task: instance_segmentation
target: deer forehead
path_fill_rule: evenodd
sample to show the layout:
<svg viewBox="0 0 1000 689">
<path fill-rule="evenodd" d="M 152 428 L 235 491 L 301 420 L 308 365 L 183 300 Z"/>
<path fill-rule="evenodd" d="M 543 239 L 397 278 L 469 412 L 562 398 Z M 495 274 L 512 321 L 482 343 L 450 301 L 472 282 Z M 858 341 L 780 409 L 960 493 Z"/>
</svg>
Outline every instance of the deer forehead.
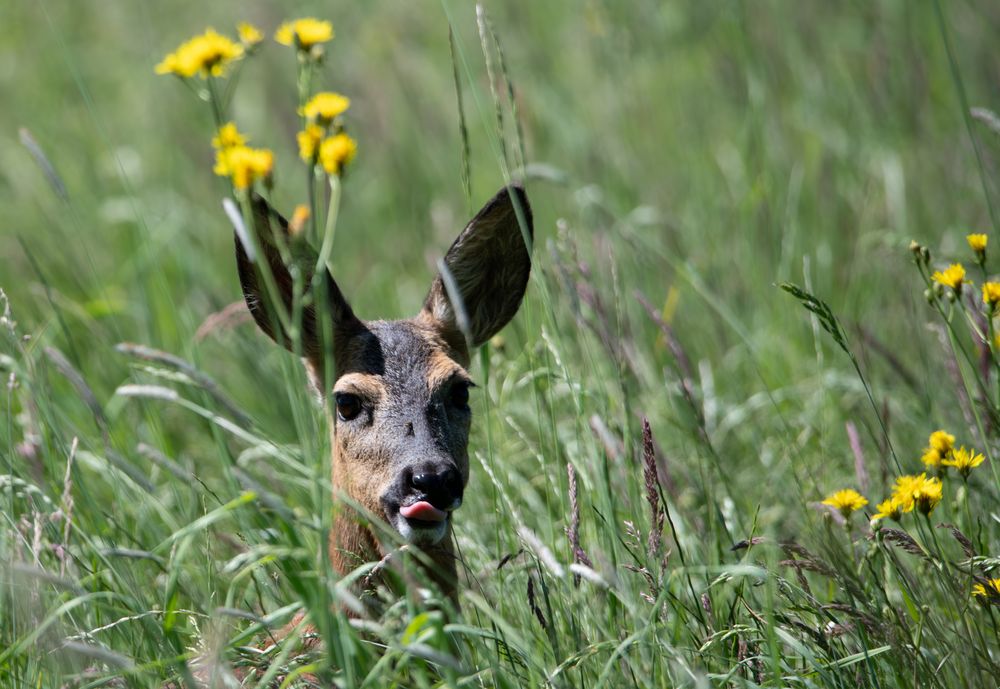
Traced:
<svg viewBox="0 0 1000 689">
<path fill-rule="evenodd" d="M 364 333 L 352 339 L 337 358 L 341 374 L 333 389 L 338 392 L 351 390 L 377 400 L 395 400 L 425 397 L 455 377 L 468 378 L 466 371 L 451 355 L 449 348 L 436 332 L 418 323 L 407 320 L 394 321 L 375 321 L 367 323 Z"/>
</svg>

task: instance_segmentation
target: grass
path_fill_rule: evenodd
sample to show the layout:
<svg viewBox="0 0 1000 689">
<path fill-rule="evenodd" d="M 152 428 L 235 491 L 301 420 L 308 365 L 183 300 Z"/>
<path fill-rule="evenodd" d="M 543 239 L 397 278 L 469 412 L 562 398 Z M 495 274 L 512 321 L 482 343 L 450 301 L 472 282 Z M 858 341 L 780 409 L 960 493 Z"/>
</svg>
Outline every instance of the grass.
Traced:
<svg viewBox="0 0 1000 689">
<path fill-rule="evenodd" d="M 338 28 L 320 82 L 352 96 L 349 126 L 360 152 L 344 184 L 333 262 L 337 279 L 362 317 L 405 317 L 417 311 L 440 256 L 469 214 L 501 185 L 518 160 L 520 127 L 537 225 L 533 278 L 521 314 L 475 362 L 473 477 L 455 531 L 466 569 L 460 612 L 445 616 L 411 590 L 360 626 L 326 610 L 349 591 L 322 568 L 323 514 L 329 514 L 325 428 L 297 362 L 237 317 L 199 328 L 240 298 L 221 180 L 211 176 L 209 108 L 151 68 L 176 44 L 209 24 L 226 31 L 243 19 L 271 30 L 285 17 L 263 3 L 176 1 L 156 4 L 8 2 L 0 17 L 0 203 L 6 218 L 0 231 L 3 393 L 0 453 L 0 686 L 156 686 L 192 678 L 187 663 L 206 658 L 220 679 L 237 667 L 249 686 L 308 684 L 310 674 L 340 686 L 661 687 L 744 686 L 991 687 L 1000 668 L 997 610 L 970 595 L 977 577 L 1000 576 L 996 371 L 965 319 L 983 279 L 963 238 L 972 229 L 991 235 L 987 272 L 995 271 L 998 133 L 968 109 L 999 111 L 995 41 L 1000 12 L 988 3 L 608 3 L 487 5 L 495 40 L 468 3 L 363 3 L 337 8 L 303 1 L 286 12 L 330 18 Z M 241 128 L 277 153 L 276 205 L 287 210 L 302 201 L 296 171 L 294 59 L 273 43 L 246 66 L 232 111 Z M 900 473 L 919 473 L 926 437 L 940 427 L 989 456 L 965 484 L 952 469 L 940 504 L 926 519 L 915 512 L 873 534 L 867 520 Z M 942 296 L 932 309 L 906 247 L 912 238 L 930 249 L 932 270 L 963 260 L 977 284 L 965 310 Z M 265 642 L 298 611 L 311 612 L 327 649 L 304 651 L 294 638 Z M 817 503 L 845 486 L 860 489 L 871 502 L 844 525 Z M 812 314 L 777 285 L 791 282 Z"/>
</svg>

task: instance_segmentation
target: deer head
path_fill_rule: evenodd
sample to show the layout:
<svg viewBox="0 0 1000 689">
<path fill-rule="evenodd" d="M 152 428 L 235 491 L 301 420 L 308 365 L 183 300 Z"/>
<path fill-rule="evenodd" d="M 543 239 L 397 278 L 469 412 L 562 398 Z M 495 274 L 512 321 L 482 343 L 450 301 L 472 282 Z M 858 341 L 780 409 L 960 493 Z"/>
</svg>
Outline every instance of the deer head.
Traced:
<svg viewBox="0 0 1000 689">
<path fill-rule="evenodd" d="M 254 198 L 254 228 L 260 253 L 253 262 L 239 237 L 236 241 L 237 265 L 245 300 L 259 327 L 276 342 L 301 355 L 314 389 L 327 401 L 332 437 L 332 481 L 334 490 L 388 523 L 404 541 L 420 546 L 432 558 L 431 577 L 452 595 L 456 576 L 451 530 L 453 512 L 460 506 L 469 476 L 468 443 L 472 415 L 469 404 L 470 375 L 467 371 L 471 352 L 498 332 L 517 312 L 529 280 L 532 215 L 522 187 L 505 187 L 482 208 L 453 242 L 417 316 L 402 320 L 362 320 L 357 318 L 331 274 L 322 268 L 322 279 L 314 280 L 315 255 L 289 236 L 287 223 L 260 198 Z M 330 555 L 333 566 L 344 575 L 361 563 L 381 558 L 387 552 L 376 533 L 351 509 L 339 509 L 331 530 Z M 296 284 L 311 286 L 297 296 L 304 301 L 300 319 L 276 318 L 277 308 L 291 315 Z M 301 270 L 301 280 L 295 281 L 293 267 Z"/>
</svg>

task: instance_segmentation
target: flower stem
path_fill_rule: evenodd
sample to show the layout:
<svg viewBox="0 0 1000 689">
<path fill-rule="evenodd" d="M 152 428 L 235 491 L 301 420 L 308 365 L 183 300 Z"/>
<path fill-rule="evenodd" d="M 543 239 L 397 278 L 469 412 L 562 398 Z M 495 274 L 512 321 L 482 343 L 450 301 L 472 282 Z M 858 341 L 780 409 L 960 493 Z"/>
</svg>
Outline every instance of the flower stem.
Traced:
<svg viewBox="0 0 1000 689">
<path fill-rule="evenodd" d="M 224 122 L 223 111 L 223 106 L 220 100 L 215 78 L 210 74 L 207 77 L 206 82 L 216 130 L 222 127 Z"/>
<path fill-rule="evenodd" d="M 329 175 L 330 197 L 322 243 L 317 262 L 315 273 L 319 274 L 322 269 L 331 270 L 330 261 L 335 233 L 341 190 L 340 179 L 338 175 Z"/>
</svg>

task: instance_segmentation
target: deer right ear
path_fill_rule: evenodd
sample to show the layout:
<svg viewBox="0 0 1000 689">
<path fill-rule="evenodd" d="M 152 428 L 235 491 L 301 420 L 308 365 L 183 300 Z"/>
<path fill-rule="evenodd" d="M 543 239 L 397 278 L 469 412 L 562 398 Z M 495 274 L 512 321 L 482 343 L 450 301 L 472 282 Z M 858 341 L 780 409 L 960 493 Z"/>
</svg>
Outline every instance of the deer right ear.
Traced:
<svg viewBox="0 0 1000 689">
<path fill-rule="evenodd" d="M 316 263 L 316 254 L 302 242 L 293 240 L 290 235 L 287 222 L 262 198 L 255 194 L 252 199 L 253 227 L 261 253 L 253 262 L 239 235 L 235 236 L 236 262 L 244 298 L 249 310 L 260 329 L 275 341 L 290 351 L 295 351 L 291 337 L 282 324 L 278 309 L 282 309 L 284 314 L 291 314 L 293 300 L 294 282 L 288 267 L 282 259 L 275 237 L 276 231 L 293 253 L 292 259 L 301 267 L 306 288 L 311 284 Z M 335 333 L 360 324 L 330 273 L 323 268 L 326 279 L 326 302 Z M 302 310 L 300 354 L 315 361 L 322 361 L 322 339 L 314 300 L 306 298 L 308 305 Z M 262 265 L 266 265 L 273 277 L 276 294 L 270 296 L 262 272 Z"/>
<path fill-rule="evenodd" d="M 444 257 L 442 270 L 434 281 L 425 301 L 422 316 L 431 320 L 451 344 L 463 350 L 481 345 L 502 329 L 513 318 L 519 307 L 527 286 L 531 266 L 530 247 L 533 236 L 532 214 L 525 191 L 521 186 L 513 185 L 501 190 L 481 209 L 460 234 Z"/>
</svg>

